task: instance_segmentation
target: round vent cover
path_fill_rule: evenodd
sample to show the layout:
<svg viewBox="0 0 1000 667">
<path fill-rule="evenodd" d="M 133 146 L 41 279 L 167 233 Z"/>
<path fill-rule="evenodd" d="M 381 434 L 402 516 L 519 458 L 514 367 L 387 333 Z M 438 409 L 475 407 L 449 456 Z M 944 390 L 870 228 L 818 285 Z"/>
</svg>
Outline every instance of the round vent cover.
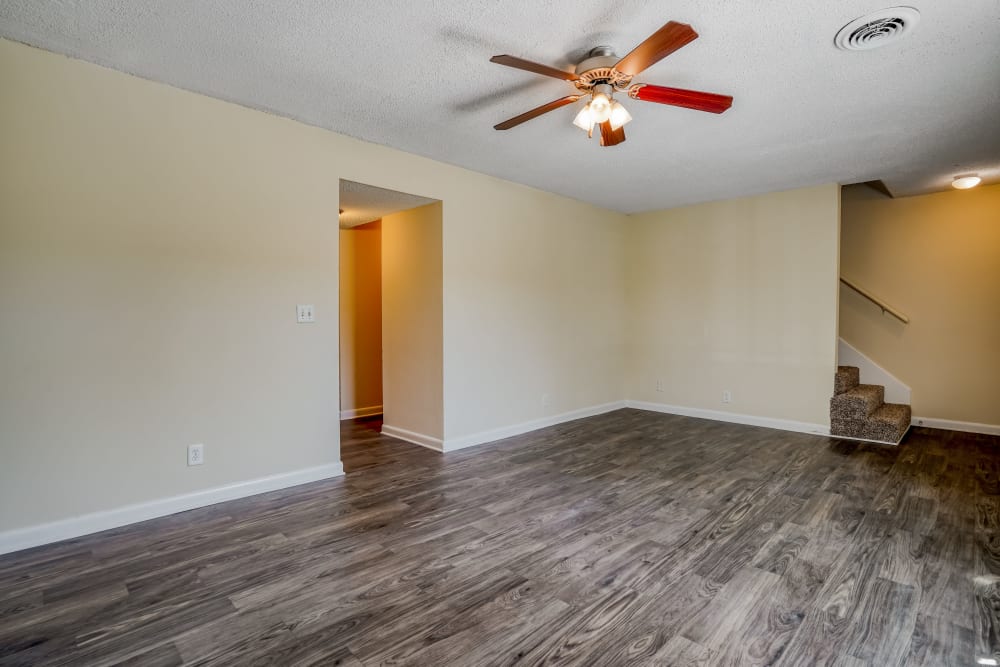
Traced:
<svg viewBox="0 0 1000 667">
<path fill-rule="evenodd" d="M 899 40 L 909 33 L 919 21 L 920 14 L 915 8 L 902 6 L 880 10 L 856 19 L 845 26 L 836 35 L 835 42 L 838 47 L 844 50 L 867 50 L 877 48 Z"/>
</svg>

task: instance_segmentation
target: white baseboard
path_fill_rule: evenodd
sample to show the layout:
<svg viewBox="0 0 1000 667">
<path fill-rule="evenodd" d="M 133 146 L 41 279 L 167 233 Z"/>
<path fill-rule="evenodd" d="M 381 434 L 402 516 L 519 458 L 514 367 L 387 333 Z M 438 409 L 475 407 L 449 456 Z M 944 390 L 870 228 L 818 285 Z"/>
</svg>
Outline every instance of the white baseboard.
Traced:
<svg viewBox="0 0 1000 667">
<path fill-rule="evenodd" d="M 389 436 L 428 448 L 438 452 L 444 452 L 441 439 L 383 423 L 381 433 L 384 435 Z"/>
<path fill-rule="evenodd" d="M 340 411 L 340 421 L 356 418 L 373 416 L 383 414 L 383 406 L 381 405 L 349 409 Z"/>
<path fill-rule="evenodd" d="M 842 440 L 847 440 L 878 444 L 892 446 L 898 446 L 902 441 L 910 430 L 911 426 L 907 426 L 907 427 L 897 441 L 893 442 L 887 441 L 881 441 L 855 437 L 839 435 L 831 435 L 830 437 Z"/>
<path fill-rule="evenodd" d="M 947 430 L 960 431 L 990 435 L 1000 435 L 1000 425 L 987 424 L 922 417 L 912 417 L 910 425 Z"/>
<path fill-rule="evenodd" d="M 102 531 L 205 506 L 339 476 L 344 474 L 342 464 L 338 462 L 245 481 L 189 493 L 126 506 L 119 508 L 4 532 L 0 532 L 0 554 L 9 553 Z"/>
<path fill-rule="evenodd" d="M 825 436 L 829 436 L 830 430 L 828 425 L 809 423 L 713 410 L 640 401 L 628 400 L 625 405 L 631 408 L 698 418 L 799 432 Z"/>
<path fill-rule="evenodd" d="M 526 433 L 532 431 L 574 420 L 606 413 L 626 407 L 626 401 L 618 401 L 610 403 L 597 405 L 537 419 L 522 423 L 464 436 L 445 439 L 443 451 L 449 452 Z"/>
</svg>

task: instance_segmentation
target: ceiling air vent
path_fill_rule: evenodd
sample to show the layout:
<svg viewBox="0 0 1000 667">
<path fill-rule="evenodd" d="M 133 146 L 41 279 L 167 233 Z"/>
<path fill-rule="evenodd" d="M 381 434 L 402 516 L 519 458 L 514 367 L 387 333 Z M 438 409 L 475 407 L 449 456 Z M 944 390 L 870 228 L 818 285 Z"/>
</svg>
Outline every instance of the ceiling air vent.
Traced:
<svg viewBox="0 0 1000 667">
<path fill-rule="evenodd" d="M 837 47 L 844 50 L 869 50 L 887 45 L 900 39 L 909 34 L 919 21 L 920 13 L 913 7 L 893 7 L 874 12 L 854 20 L 842 28 L 835 37 Z"/>
</svg>

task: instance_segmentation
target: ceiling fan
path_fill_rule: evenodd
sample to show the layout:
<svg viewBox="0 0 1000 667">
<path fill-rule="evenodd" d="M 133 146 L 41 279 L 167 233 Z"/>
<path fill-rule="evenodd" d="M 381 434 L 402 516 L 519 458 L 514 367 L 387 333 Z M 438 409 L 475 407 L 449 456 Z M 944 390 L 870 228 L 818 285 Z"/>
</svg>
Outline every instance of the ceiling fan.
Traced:
<svg viewBox="0 0 1000 667">
<path fill-rule="evenodd" d="M 591 99 L 576 116 L 573 124 L 593 135 L 594 126 L 599 127 L 601 146 L 613 146 L 625 141 L 624 125 L 632 119 L 630 113 L 613 96 L 615 91 L 627 91 L 629 98 L 721 114 L 731 106 L 731 96 L 632 82 L 633 78 L 646 69 L 697 38 L 698 34 L 687 24 L 670 21 L 625 56 L 619 59 L 611 47 L 600 46 L 591 50 L 586 58 L 577 65 L 573 73 L 508 55 L 498 55 L 491 58 L 491 62 L 567 81 L 573 84 L 580 93 L 558 99 L 509 119 L 494 126 L 495 130 L 507 130 L 541 115 L 575 102 L 589 95 Z"/>
</svg>

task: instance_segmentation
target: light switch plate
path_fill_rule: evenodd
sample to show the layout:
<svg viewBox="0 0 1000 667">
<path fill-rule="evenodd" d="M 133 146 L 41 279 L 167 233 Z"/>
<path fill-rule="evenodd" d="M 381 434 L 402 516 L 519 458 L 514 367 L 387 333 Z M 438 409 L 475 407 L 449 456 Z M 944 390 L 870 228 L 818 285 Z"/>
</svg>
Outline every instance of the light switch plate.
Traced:
<svg viewBox="0 0 1000 667">
<path fill-rule="evenodd" d="M 297 323 L 311 323 L 315 322 L 315 309 L 313 304 L 297 304 Z"/>
</svg>

